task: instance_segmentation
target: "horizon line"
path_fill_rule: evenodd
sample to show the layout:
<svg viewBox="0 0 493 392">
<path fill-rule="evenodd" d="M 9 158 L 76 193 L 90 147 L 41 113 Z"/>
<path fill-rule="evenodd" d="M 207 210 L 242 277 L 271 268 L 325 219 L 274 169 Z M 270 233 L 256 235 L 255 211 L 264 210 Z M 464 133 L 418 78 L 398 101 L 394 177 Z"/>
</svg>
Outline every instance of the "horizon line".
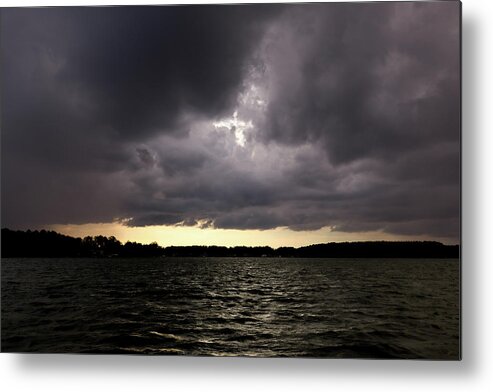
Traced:
<svg viewBox="0 0 493 392">
<path fill-rule="evenodd" d="M 380 240 L 334 241 L 313 243 L 308 245 L 304 245 L 296 247 L 294 246 L 283 246 L 275 247 L 267 245 L 234 245 L 230 246 L 224 245 L 171 245 L 163 246 L 154 241 L 146 244 L 141 242 L 133 241 L 128 240 L 124 242 L 120 241 L 115 235 L 107 236 L 100 234 L 92 236 L 76 237 L 58 232 L 54 230 L 40 229 L 27 229 L 23 230 L 19 229 L 11 229 L 7 227 L 2 227 L 1 231 L 7 230 L 15 232 L 20 232 L 27 233 L 28 231 L 33 232 L 40 232 L 55 233 L 59 235 L 75 239 L 93 238 L 98 237 L 110 238 L 112 237 L 123 245 L 126 243 L 133 243 L 141 245 L 148 245 L 155 244 L 164 249 L 172 247 L 179 248 L 204 247 L 202 248 L 211 247 L 226 248 L 228 249 L 240 247 L 251 248 L 269 248 L 275 250 L 283 248 L 288 248 L 299 249 L 319 245 L 335 244 L 380 243 L 401 243 L 399 244 L 407 243 L 433 243 L 448 247 L 461 246 L 460 242 L 453 244 L 444 244 L 443 242 L 435 240 Z"/>
</svg>

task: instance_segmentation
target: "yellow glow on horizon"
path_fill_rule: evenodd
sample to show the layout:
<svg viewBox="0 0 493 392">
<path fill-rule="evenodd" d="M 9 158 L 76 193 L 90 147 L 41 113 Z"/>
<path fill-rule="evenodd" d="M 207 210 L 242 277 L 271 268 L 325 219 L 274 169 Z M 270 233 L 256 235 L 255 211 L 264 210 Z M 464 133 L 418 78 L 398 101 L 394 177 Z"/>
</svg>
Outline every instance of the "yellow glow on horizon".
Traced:
<svg viewBox="0 0 493 392">
<path fill-rule="evenodd" d="M 328 227 L 312 231 L 294 231 L 287 228 L 280 228 L 265 230 L 245 230 L 204 228 L 185 226 L 157 226 L 131 227 L 116 223 L 103 223 L 75 225 L 71 224 L 63 225 L 52 225 L 45 228 L 70 236 L 79 237 L 103 235 L 107 237 L 113 236 L 123 243 L 130 241 L 146 244 L 156 242 L 162 246 L 216 245 L 221 246 L 270 246 L 274 248 L 285 246 L 299 247 L 318 243 L 356 241 L 371 241 L 386 240 L 390 241 L 405 240 L 431 240 L 427 236 L 403 236 L 390 234 L 378 231 L 369 232 L 349 233 L 333 231 Z M 448 243 L 447 239 L 437 237 L 435 240 Z"/>
</svg>

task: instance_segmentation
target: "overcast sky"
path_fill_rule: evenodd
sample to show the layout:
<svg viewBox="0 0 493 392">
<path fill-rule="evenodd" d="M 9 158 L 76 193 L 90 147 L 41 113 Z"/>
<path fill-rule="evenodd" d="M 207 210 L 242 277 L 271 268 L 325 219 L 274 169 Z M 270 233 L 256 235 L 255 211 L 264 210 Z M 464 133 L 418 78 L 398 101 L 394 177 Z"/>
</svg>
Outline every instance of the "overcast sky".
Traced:
<svg viewBox="0 0 493 392">
<path fill-rule="evenodd" d="M 460 4 L 456 2 L 348 3 L 286 5 L 208 6 L 1 9 L 1 225 L 12 228 L 36 228 L 54 225 L 120 222 L 128 226 L 171 225 L 244 230 L 286 227 L 302 234 L 325 227 L 337 233 L 383 232 L 387 234 L 444 238 L 458 242 L 460 225 Z"/>
</svg>

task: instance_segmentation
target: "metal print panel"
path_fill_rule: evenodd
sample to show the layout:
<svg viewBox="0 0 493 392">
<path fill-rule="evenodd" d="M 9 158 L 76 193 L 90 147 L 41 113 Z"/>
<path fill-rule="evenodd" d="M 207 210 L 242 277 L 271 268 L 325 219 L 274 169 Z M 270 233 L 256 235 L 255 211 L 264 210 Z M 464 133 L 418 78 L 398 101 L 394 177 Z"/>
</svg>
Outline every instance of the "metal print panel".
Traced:
<svg viewBox="0 0 493 392">
<path fill-rule="evenodd" d="M 26 8 L 1 8 L 1 350 L 9 352 L 340 358 L 460 359 L 460 52 L 461 6 L 459 2 L 417 2 Z"/>
</svg>

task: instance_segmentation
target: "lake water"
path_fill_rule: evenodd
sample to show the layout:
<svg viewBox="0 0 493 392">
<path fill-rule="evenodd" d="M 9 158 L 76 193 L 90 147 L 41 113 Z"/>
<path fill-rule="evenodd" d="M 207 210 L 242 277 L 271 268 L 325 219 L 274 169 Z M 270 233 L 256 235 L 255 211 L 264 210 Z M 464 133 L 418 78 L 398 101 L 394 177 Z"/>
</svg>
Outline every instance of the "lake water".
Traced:
<svg viewBox="0 0 493 392">
<path fill-rule="evenodd" d="M 2 327 L 2 351 L 13 352 L 123 353 L 176 355 L 321 357 L 459 359 L 459 308 L 460 303 L 459 282 L 460 265 L 458 260 L 363 259 L 178 258 L 156 259 L 1 259 Z"/>
</svg>

